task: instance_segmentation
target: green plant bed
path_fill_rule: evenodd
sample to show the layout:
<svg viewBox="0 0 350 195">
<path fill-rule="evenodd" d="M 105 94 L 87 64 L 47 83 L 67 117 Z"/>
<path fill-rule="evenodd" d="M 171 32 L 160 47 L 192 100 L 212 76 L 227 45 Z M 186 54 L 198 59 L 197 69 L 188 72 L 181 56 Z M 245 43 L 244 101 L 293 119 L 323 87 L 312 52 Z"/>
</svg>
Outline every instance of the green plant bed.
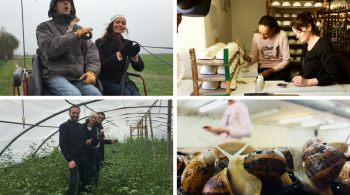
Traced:
<svg viewBox="0 0 350 195">
<path fill-rule="evenodd" d="M 125 138 L 123 142 L 105 146 L 105 160 L 108 163 L 102 166 L 98 182 L 98 186 L 93 186 L 91 190 L 91 194 L 168 194 L 172 194 L 173 190 L 172 170 L 170 179 L 167 179 L 167 142 L 163 139 L 155 139 L 156 157 L 154 161 L 152 143 L 149 139 L 146 145 L 144 139 L 135 139 Z M 5 164 L 0 164 L 0 195 L 27 194 L 34 194 L 38 195 L 43 194 L 66 194 L 69 184 L 69 175 L 68 164 L 59 149 L 54 148 L 52 152 L 48 144 L 41 150 L 41 154 L 46 157 L 41 159 L 38 155 L 32 156 L 37 146 L 31 146 L 31 153 L 26 156 L 21 164 L 14 164 L 10 155 L 4 155 L 0 157 L 2 161 L 10 165 L 5 168 Z M 76 193 L 77 195 L 78 186 L 76 186 Z"/>
</svg>

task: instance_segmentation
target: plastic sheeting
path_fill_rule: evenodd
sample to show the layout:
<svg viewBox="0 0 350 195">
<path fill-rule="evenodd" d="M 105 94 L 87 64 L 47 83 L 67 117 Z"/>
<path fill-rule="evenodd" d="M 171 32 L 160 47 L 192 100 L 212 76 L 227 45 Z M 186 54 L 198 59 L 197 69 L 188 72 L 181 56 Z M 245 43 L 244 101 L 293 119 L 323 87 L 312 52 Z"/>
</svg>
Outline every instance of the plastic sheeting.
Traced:
<svg viewBox="0 0 350 195">
<path fill-rule="evenodd" d="M 61 124 L 69 119 L 68 110 L 58 114 L 59 112 L 69 108 L 73 104 L 78 104 L 87 103 L 80 107 L 80 117 L 79 122 L 83 124 L 91 112 L 105 112 L 106 118 L 102 123 L 104 127 L 106 136 L 110 136 L 116 138 L 121 141 L 126 137 L 130 137 L 130 126 L 135 127 L 150 109 L 151 114 L 153 133 L 154 138 L 163 139 L 167 139 L 167 134 L 168 100 L 103 100 L 92 102 L 93 100 L 22 100 L 0 100 L 0 152 L 16 137 L 19 136 L 10 146 L 9 148 L 13 154 L 13 160 L 20 162 L 23 155 L 31 150 L 36 149 L 51 135 L 56 132 Z M 56 146 L 59 144 L 59 131 L 44 143 Z M 26 124 L 23 129 L 22 121 L 23 110 Z M 32 128 L 20 136 L 19 135 L 23 132 L 30 128 Z M 147 127 L 149 128 L 149 118 L 147 118 Z M 149 129 L 148 138 L 150 139 L 151 134 Z M 137 130 L 134 130 L 133 135 L 136 135 Z"/>
</svg>

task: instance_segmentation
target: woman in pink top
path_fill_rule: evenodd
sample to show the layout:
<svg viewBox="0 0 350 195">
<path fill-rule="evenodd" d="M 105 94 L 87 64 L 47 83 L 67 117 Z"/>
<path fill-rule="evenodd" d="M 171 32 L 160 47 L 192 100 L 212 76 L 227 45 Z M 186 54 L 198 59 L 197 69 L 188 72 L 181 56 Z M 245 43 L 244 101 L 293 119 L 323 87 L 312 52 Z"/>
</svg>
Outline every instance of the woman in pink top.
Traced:
<svg viewBox="0 0 350 195">
<path fill-rule="evenodd" d="M 273 17 L 266 15 L 261 18 L 259 22 L 259 27 L 258 31 L 254 34 L 252 42 L 251 51 L 249 56 L 245 54 L 243 57 L 243 59 L 249 62 L 253 62 L 257 59 L 259 59 L 259 67 L 258 72 L 262 74 L 266 80 L 289 80 L 290 70 L 288 66 L 290 57 L 288 37 L 286 32 L 282 31 L 279 26 L 277 22 Z"/>
<path fill-rule="evenodd" d="M 215 134 L 219 134 L 220 136 L 220 142 L 223 143 L 229 141 L 235 140 L 242 141 L 242 137 L 250 137 L 252 133 L 252 129 L 248 111 L 247 107 L 242 103 L 241 102 L 237 102 L 234 100 L 228 100 L 228 105 L 221 119 L 221 120 L 220 124 L 221 128 L 215 128 L 215 129 L 209 126 L 203 127 L 206 129 L 211 132 Z"/>
</svg>

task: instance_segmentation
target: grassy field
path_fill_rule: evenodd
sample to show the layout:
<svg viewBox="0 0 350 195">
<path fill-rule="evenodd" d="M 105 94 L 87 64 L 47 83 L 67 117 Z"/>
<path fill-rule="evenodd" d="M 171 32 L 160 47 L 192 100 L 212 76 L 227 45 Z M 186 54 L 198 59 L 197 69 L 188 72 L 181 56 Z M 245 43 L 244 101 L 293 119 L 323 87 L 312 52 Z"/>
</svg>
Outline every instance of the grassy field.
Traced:
<svg viewBox="0 0 350 195">
<path fill-rule="evenodd" d="M 171 177 L 167 180 L 167 142 L 163 139 L 155 139 L 156 160 L 154 160 L 151 141 L 149 140 L 146 145 L 144 139 L 134 139 L 126 138 L 123 142 L 105 146 L 105 160 L 109 163 L 102 167 L 97 186 L 93 186 L 91 192 L 98 195 L 107 194 L 154 194 L 171 195 L 173 190 L 173 175 L 171 170 Z M 32 155 L 37 146 L 31 146 L 31 152 L 26 156 L 21 164 L 14 164 L 9 167 L 4 169 L 4 164 L 0 164 L 0 194 L 4 195 L 23 194 L 27 194 L 46 195 L 50 194 L 55 195 L 67 194 L 66 191 L 69 185 L 69 174 L 68 165 L 60 150 L 56 148 L 52 152 L 48 152 L 49 146 L 49 142 L 43 150 L 44 159 Z M 0 162 L 11 162 L 11 156 L 2 154 Z M 78 187 L 77 185 L 75 194 L 77 194 Z"/>
<path fill-rule="evenodd" d="M 173 93 L 173 67 L 150 55 L 140 54 L 145 64 L 145 68 L 142 72 L 138 72 L 134 71 L 131 64 L 127 72 L 134 72 L 142 75 L 145 79 L 148 96 L 171 96 Z M 12 96 L 12 75 L 16 68 L 16 65 L 20 65 L 23 69 L 24 65 L 22 56 L 8 61 L 0 70 L 0 96 Z M 141 95 L 144 95 L 144 91 L 142 81 L 142 79 L 137 77 L 130 77 L 130 79 L 134 81 L 139 89 Z M 173 54 L 156 54 L 161 58 L 173 64 Z M 32 69 L 31 58 L 26 58 L 26 65 L 27 69 Z M 20 87 L 21 92 L 23 87 Z"/>
</svg>

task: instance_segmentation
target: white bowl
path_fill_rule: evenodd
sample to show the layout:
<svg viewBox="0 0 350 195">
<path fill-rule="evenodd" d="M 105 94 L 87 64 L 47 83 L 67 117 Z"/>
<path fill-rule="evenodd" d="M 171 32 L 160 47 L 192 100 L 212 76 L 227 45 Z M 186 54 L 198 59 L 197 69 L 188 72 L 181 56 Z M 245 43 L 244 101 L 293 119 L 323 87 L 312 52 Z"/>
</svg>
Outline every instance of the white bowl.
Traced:
<svg viewBox="0 0 350 195">
<path fill-rule="evenodd" d="M 286 13 L 287 14 L 283 14 L 283 17 L 290 17 L 290 14 Z"/>
<path fill-rule="evenodd" d="M 299 40 L 297 40 L 297 44 L 300 45 L 305 44 L 303 43 Z"/>
<path fill-rule="evenodd" d="M 309 2 L 306 2 L 304 5 L 304 7 L 313 7 L 313 4 Z"/>
<path fill-rule="evenodd" d="M 300 57 L 298 57 L 293 61 L 297 62 L 300 62 Z"/>
<path fill-rule="evenodd" d="M 212 52 L 214 51 L 208 50 L 203 50 L 199 52 L 198 51 L 197 58 L 199 60 L 210 60 L 214 58 L 216 53 Z"/>
<path fill-rule="evenodd" d="M 281 6 L 280 2 L 276 1 L 275 1 L 270 5 L 273 6 Z"/>
<path fill-rule="evenodd" d="M 291 17 L 296 18 L 297 16 L 297 14 L 292 14 Z"/>
<path fill-rule="evenodd" d="M 221 42 L 219 42 L 215 44 L 212 46 L 217 46 L 222 48 L 226 46 L 226 44 Z"/>
<path fill-rule="evenodd" d="M 279 13 L 275 13 L 274 17 L 281 17 L 283 16 Z"/>
<path fill-rule="evenodd" d="M 297 49 L 295 53 L 295 54 L 300 55 L 302 53 L 302 49 Z"/>
<path fill-rule="evenodd" d="M 290 39 L 289 42 L 289 44 L 296 44 L 296 41 L 294 39 Z"/>
<path fill-rule="evenodd" d="M 213 75 L 217 73 L 217 70 L 218 66 L 202 66 L 200 70 L 200 73 L 203 75 Z"/>
<path fill-rule="evenodd" d="M 285 2 L 281 5 L 284 6 L 291 6 L 290 2 Z"/>
<path fill-rule="evenodd" d="M 218 66 L 217 73 L 220 75 L 225 75 L 225 66 Z"/>
<path fill-rule="evenodd" d="M 293 49 L 288 50 L 290 51 L 290 54 L 295 54 L 296 51 Z"/>
<path fill-rule="evenodd" d="M 292 6 L 297 7 L 301 7 L 302 6 L 300 2 L 296 2 L 292 4 L 294 5 Z"/>
<path fill-rule="evenodd" d="M 290 26 L 291 24 L 291 22 L 289 21 L 284 21 L 283 24 L 284 25 Z"/>
<path fill-rule="evenodd" d="M 318 2 L 314 4 L 314 7 L 323 7 L 323 4 L 320 2 Z"/>
<path fill-rule="evenodd" d="M 282 22 L 281 21 L 277 21 L 278 25 L 282 25 Z"/>
<path fill-rule="evenodd" d="M 321 24 L 318 20 L 316 23 L 317 28 L 318 27 L 322 26 L 321 25 Z"/>
<path fill-rule="evenodd" d="M 204 81 L 202 85 L 202 88 L 205 90 L 215 90 L 219 87 L 220 81 Z"/>
<path fill-rule="evenodd" d="M 289 60 L 291 61 L 289 62 L 291 62 L 295 61 L 294 60 L 293 56 L 292 58 L 291 56 Z"/>
<path fill-rule="evenodd" d="M 288 35 L 291 36 L 296 36 L 296 34 L 292 31 L 290 31 Z"/>
</svg>

